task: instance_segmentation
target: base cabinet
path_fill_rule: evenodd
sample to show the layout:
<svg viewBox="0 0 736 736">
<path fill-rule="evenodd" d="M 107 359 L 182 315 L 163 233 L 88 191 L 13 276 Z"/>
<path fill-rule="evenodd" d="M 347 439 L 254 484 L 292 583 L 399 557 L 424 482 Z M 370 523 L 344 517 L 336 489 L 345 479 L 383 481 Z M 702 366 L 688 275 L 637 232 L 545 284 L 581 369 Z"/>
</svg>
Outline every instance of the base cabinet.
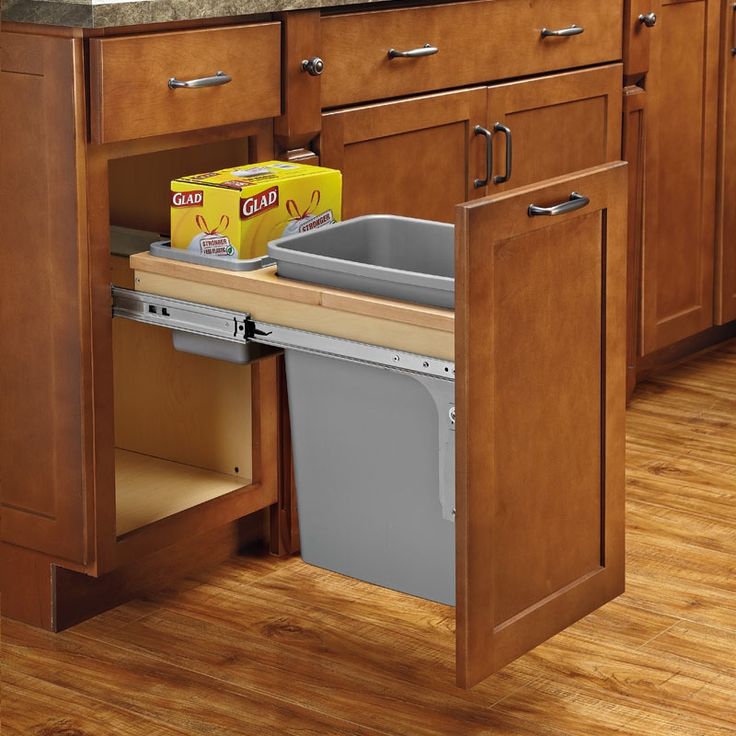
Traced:
<svg viewBox="0 0 736 736">
<path fill-rule="evenodd" d="M 715 229 L 719 48 L 721 0 L 663 0 L 657 9 L 657 25 L 650 29 L 650 68 L 646 79 L 647 101 L 646 202 L 643 250 L 641 347 L 644 356 L 711 327 L 714 322 L 714 239 Z"/>
</svg>

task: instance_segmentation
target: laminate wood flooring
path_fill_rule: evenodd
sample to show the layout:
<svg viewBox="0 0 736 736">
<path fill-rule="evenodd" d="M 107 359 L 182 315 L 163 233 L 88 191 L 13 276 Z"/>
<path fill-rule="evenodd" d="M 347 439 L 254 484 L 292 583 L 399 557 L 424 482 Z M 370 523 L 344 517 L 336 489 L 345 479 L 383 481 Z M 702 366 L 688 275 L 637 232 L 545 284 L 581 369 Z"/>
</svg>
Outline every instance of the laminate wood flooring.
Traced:
<svg viewBox="0 0 736 736">
<path fill-rule="evenodd" d="M 131 602 L 56 636 L 7 620 L 2 620 L 2 736 L 309 736 L 336 735 L 481 736 L 596 736 L 603 733 L 636 736 L 723 736 L 736 733 L 736 342 L 732 342 L 640 385 L 628 413 L 628 568 L 625 594 L 468 692 L 454 688 L 454 610 L 372 586 L 304 565 L 299 558 L 281 560 L 259 555 L 242 557 L 149 598 Z"/>
</svg>

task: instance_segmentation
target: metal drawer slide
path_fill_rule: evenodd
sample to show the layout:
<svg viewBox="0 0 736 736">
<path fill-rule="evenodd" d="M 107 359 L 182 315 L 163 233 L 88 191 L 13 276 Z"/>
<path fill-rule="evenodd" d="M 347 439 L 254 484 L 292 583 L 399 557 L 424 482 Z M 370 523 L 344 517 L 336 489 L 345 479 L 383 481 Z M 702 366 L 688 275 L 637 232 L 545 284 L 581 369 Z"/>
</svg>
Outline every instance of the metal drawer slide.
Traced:
<svg viewBox="0 0 736 736">
<path fill-rule="evenodd" d="M 441 359 L 268 323 L 256 321 L 247 313 L 207 306 L 191 302 L 112 286 L 114 316 L 165 327 L 174 330 L 237 343 L 255 343 L 285 349 L 293 349 L 352 361 L 398 371 L 412 373 L 447 381 L 454 381 L 454 363 Z"/>
</svg>

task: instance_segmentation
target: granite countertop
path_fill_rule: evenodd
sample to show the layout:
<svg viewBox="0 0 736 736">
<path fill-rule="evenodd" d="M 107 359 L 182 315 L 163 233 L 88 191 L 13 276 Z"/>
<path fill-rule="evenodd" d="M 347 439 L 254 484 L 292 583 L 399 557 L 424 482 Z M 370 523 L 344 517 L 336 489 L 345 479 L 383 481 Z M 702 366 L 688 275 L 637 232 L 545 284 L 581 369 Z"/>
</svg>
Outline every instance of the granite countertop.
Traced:
<svg viewBox="0 0 736 736">
<path fill-rule="evenodd" d="M 87 28 L 102 28 L 185 20 L 248 15 L 312 8 L 340 6 L 370 2 L 381 2 L 386 0 L 0 0 L 2 11 L 2 20 L 29 23 Z"/>
</svg>

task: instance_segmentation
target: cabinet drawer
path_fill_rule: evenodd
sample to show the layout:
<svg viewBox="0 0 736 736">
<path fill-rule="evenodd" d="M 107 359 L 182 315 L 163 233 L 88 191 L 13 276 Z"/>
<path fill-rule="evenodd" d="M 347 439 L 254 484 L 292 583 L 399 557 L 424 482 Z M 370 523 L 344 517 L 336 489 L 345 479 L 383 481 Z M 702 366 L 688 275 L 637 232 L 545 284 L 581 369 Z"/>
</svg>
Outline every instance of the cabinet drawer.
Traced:
<svg viewBox="0 0 736 736">
<path fill-rule="evenodd" d="M 622 3 L 596 0 L 537 0 L 522 3 L 517 0 L 486 0 L 477 2 L 343 14 L 323 18 L 322 53 L 325 63 L 322 85 L 322 106 L 329 107 L 469 84 L 617 60 L 622 56 Z M 574 25 L 584 30 L 576 35 L 542 37 L 543 29 L 556 30 L 568 29 Z M 431 52 L 435 47 L 438 52 L 416 58 L 389 57 L 389 50 Z"/>
<path fill-rule="evenodd" d="M 91 131 L 93 142 L 103 143 L 211 127 L 280 115 L 280 22 L 219 28 L 90 40 L 91 112 Z M 192 88 L 170 86 L 170 80 L 197 82 Z"/>
</svg>

